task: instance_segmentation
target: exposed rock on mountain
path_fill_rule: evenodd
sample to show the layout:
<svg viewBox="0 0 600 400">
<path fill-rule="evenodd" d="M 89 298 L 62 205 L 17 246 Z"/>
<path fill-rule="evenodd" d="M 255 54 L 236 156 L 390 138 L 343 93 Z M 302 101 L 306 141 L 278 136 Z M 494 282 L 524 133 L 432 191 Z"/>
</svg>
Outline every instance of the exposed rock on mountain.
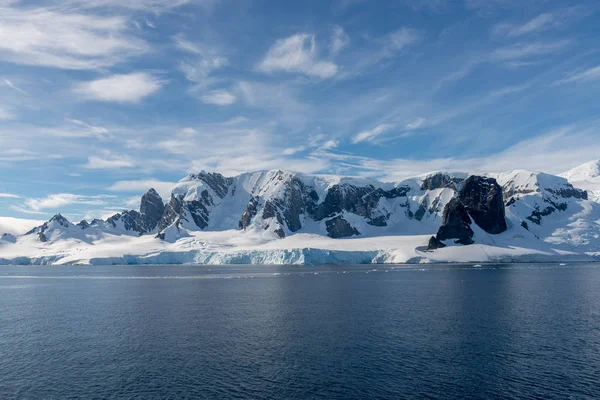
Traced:
<svg viewBox="0 0 600 400">
<path fill-rule="evenodd" d="M 456 243 L 465 245 L 472 244 L 474 232 L 471 227 L 472 221 L 489 234 L 498 234 L 506 231 L 507 227 L 505 216 L 505 208 L 502 196 L 502 189 L 494 179 L 480 176 L 470 176 L 462 185 L 457 197 L 448 202 L 444 210 L 442 225 L 433 241 L 430 240 L 430 249 L 441 247 L 437 243 L 454 238 Z"/>
<path fill-rule="evenodd" d="M 9 233 L 3 233 L 1 237 L 0 235 L 0 243 L 4 242 L 9 243 L 16 243 L 17 240 L 15 236 Z"/>
<path fill-rule="evenodd" d="M 153 231 L 157 226 L 162 218 L 165 208 L 164 202 L 159 194 L 152 188 L 142 196 L 140 207 L 140 216 L 141 222 L 140 231 L 147 232 Z"/>
<path fill-rule="evenodd" d="M 213 248 L 212 240 L 222 241 L 224 251 L 256 241 L 273 250 L 278 238 L 286 238 L 281 246 L 293 246 L 325 236 L 336 239 L 353 238 L 349 243 L 359 243 L 364 239 L 371 246 L 380 243 L 380 238 L 396 238 L 400 243 L 408 238 L 420 248 L 427 244 L 430 250 L 469 244 L 496 246 L 502 243 L 502 252 L 535 244 L 546 251 L 569 252 L 582 249 L 600 254 L 600 204 L 587 200 L 587 193 L 559 177 L 531 171 L 514 171 L 482 177 L 459 173 L 435 173 L 399 182 L 384 183 L 369 179 L 333 176 L 308 175 L 278 170 L 247 173 L 232 177 L 203 172 L 186 176 L 174 188 L 166 206 L 156 191 L 151 189 L 142 197 L 139 210 L 124 211 L 105 220 L 81 221 L 75 226 L 59 214 L 13 243 L 2 241 L 2 253 L 19 256 L 19 248 L 40 249 L 42 256 L 62 257 L 74 248 L 73 257 L 89 245 L 91 249 L 133 241 L 153 250 L 158 260 L 167 260 L 159 255 L 165 248 L 178 249 L 176 259 L 185 253 L 187 262 L 201 262 L 191 254 Z M 435 254 L 456 254 L 456 250 L 447 249 L 428 253 L 412 253 L 415 260 Z M 289 253 L 272 256 L 283 263 Z M 326 240 L 328 246 L 336 248 L 338 241 Z M 403 261 L 407 252 L 400 252 L 398 258 L 390 259 Z M 307 253 L 301 251 L 293 256 L 304 257 Z M 368 256 L 375 261 L 376 252 Z M 338 257 L 339 253 L 330 253 L 330 257 Z"/>
<path fill-rule="evenodd" d="M 478 176 L 470 176 L 464 183 L 459 193 L 458 197 L 468 213 L 477 225 L 490 234 L 497 234 L 506 231 L 507 227 L 505 217 L 505 212 L 501 188 L 498 184 L 495 179 Z"/>
<path fill-rule="evenodd" d="M 439 229 L 435 239 L 440 242 L 454 238 L 456 243 L 466 245 L 473 243 L 472 236 L 473 238 L 474 233 L 471 227 L 471 217 L 470 217 L 467 209 L 459 198 L 453 198 L 446 206 L 444 211 L 442 225 Z"/>
<path fill-rule="evenodd" d="M 356 235 L 360 235 L 360 233 L 353 227 L 341 216 L 338 216 L 334 218 L 326 221 L 326 225 L 328 236 L 332 238 L 339 238 L 348 237 Z"/>
</svg>

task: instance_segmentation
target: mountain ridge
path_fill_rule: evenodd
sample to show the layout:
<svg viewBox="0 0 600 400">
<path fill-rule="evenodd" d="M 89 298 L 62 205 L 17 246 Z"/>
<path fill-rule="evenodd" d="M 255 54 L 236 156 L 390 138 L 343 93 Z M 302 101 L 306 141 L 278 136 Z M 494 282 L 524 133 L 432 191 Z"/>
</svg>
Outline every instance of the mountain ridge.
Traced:
<svg viewBox="0 0 600 400">
<path fill-rule="evenodd" d="M 342 249 L 325 239 L 337 241 L 352 238 L 353 243 L 367 242 L 379 252 L 394 252 L 394 248 L 379 248 L 396 238 L 399 243 L 412 236 L 421 243 L 409 251 L 413 256 L 407 259 L 435 259 L 438 255 L 453 252 L 453 248 L 507 245 L 536 249 L 534 254 L 585 254 L 591 257 L 600 250 L 600 204 L 588 199 L 587 191 L 575 187 L 563 177 L 538 172 L 519 170 L 482 176 L 466 173 L 436 172 L 397 182 L 380 182 L 374 179 L 324 175 L 311 175 L 281 170 L 246 173 L 231 177 L 204 171 L 186 176 L 177 183 L 166 203 L 154 189 L 149 189 L 141 198 L 139 210 L 126 210 L 105 220 L 81 221 L 75 226 L 59 214 L 24 235 L 17 237 L 15 243 L 5 241 L 0 252 L 0 261 L 33 256 L 61 251 L 69 254 L 56 263 L 75 257 L 73 247 L 82 246 L 82 253 L 91 254 L 96 249 L 113 246 L 110 251 L 120 254 L 115 248 L 121 242 L 144 243 L 154 249 L 152 254 L 182 254 L 183 248 L 196 259 L 214 245 L 219 257 L 244 248 L 246 242 L 258 247 L 277 242 L 277 251 L 284 251 L 281 247 L 307 237 L 321 238 L 322 246 L 336 252 L 352 250 Z M 452 220 L 454 224 L 464 220 L 467 236 L 440 235 L 438 231 Z M 400 260 L 397 256 L 385 256 L 369 254 L 373 260 Z M 427 251 L 427 240 L 437 233 L 437 243 Z M 457 200 L 459 217 L 451 217 Z M 382 245 L 366 239 L 382 237 Z M 3 257 L 9 249 L 14 257 Z M 467 194 L 463 193 L 466 186 L 470 187 Z M 207 237 L 218 239 L 206 241 Z"/>
</svg>

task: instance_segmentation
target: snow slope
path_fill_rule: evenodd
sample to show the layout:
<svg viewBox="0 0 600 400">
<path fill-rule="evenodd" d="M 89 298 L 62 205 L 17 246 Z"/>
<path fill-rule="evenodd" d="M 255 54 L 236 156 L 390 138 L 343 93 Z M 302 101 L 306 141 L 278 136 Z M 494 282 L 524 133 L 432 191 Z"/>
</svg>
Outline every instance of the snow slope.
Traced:
<svg viewBox="0 0 600 400">
<path fill-rule="evenodd" d="M 473 224 L 475 244 L 467 246 L 453 244 L 434 251 L 426 251 L 429 238 L 438 231 L 446 205 L 456 194 L 468 174 L 434 173 L 403 181 L 384 183 L 369 179 L 307 175 L 286 171 L 262 171 L 231 177 L 207 173 L 191 174 L 176 185 L 158 227 L 151 232 L 137 231 L 126 223 L 128 216 L 143 215 L 138 211 L 123 212 L 118 218 L 73 224 L 58 214 L 49 221 L 36 227 L 28 234 L 0 241 L 0 264 L 229 264 L 402 263 L 524 261 L 590 261 L 600 258 L 600 204 L 588 199 L 586 193 L 573 187 L 565 178 L 537 172 L 519 170 L 490 175 L 502 186 L 508 230 L 492 236 Z"/>
<path fill-rule="evenodd" d="M 589 197 L 590 199 L 600 203 L 600 159 L 583 164 L 580 166 L 559 175 L 569 180 L 568 181 L 575 187 L 588 191 Z"/>
</svg>

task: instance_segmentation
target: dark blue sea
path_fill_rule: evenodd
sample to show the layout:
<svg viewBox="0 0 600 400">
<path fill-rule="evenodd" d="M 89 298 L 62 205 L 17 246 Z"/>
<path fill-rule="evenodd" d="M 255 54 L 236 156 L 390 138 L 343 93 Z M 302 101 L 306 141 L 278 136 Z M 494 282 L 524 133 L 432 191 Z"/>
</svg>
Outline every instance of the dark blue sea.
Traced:
<svg viewBox="0 0 600 400">
<path fill-rule="evenodd" d="M 0 267 L 0 399 L 124 398 L 129 399 L 274 399 L 533 398 L 600 398 L 600 265 L 519 264 L 476 267 L 469 265 L 417 266 L 244 266 L 226 267 L 180 266 Z"/>
</svg>

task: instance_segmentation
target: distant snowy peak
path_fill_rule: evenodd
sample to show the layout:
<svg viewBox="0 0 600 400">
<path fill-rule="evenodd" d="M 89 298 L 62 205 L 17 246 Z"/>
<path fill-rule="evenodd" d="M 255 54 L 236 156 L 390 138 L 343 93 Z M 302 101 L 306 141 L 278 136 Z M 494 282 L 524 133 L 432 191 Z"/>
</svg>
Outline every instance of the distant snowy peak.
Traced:
<svg viewBox="0 0 600 400">
<path fill-rule="evenodd" d="M 567 179 L 571 182 L 587 181 L 588 180 L 600 177 L 600 160 L 594 160 L 581 165 L 559 175 Z"/>
<path fill-rule="evenodd" d="M 516 195 L 525 195 L 535 193 L 546 193 L 558 197 L 565 198 L 574 197 L 572 198 L 582 199 L 587 197 L 586 193 L 580 189 L 576 189 L 563 177 L 547 174 L 542 172 L 538 172 L 523 170 L 510 171 L 510 172 L 495 174 L 488 174 L 488 176 L 495 178 L 503 190 L 504 198 L 507 199 Z"/>
</svg>

